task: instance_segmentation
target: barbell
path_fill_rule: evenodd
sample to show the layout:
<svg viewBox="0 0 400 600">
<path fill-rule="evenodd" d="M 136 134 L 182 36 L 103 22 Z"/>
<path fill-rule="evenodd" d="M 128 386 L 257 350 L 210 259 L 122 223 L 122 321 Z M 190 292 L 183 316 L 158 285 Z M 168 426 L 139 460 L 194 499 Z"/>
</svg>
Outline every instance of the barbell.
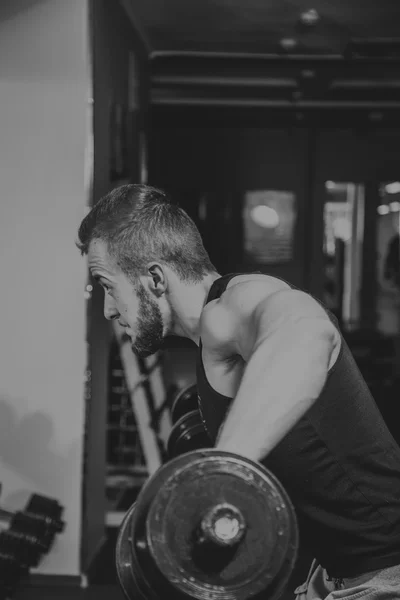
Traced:
<svg viewBox="0 0 400 600">
<path fill-rule="evenodd" d="M 167 454 L 170 459 L 187 452 L 202 448 L 212 447 L 212 442 L 204 426 L 199 408 L 197 392 L 197 386 L 193 384 L 185 387 L 178 391 L 172 403 L 171 414 L 171 420 L 173 425 L 167 440 Z"/>
<path fill-rule="evenodd" d="M 172 401 L 171 412 L 171 420 L 174 425 L 181 417 L 190 412 L 199 408 L 198 404 L 197 385 L 195 384 L 191 384 L 179 389 Z"/>
<path fill-rule="evenodd" d="M 127 512 L 119 529 L 116 547 L 116 565 L 119 584 L 128 600 L 160 600 L 169 596 L 175 600 L 276 600 L 284 591 L 294 567 L 298 549 L 298 531 L 295 513 L 286 491 L 274 475 L 262 465 L 240 456 L 210 448 L 205 448 L 185 453 L 171 459 L 149 478 L 140 491 L 136 501 Z"/>
<path fill-rule="evenodd" d="M 211 440 L 204 426 L 201 416 L 200 411 L 197 409 L 182 415 L 179 419 L 173 426 L 169 434 L 167 442 L 167 454 L 169 459 L 173 458 L 184 453 L 202 448 L 207 448 L 212 446 Z"/>
</svg>

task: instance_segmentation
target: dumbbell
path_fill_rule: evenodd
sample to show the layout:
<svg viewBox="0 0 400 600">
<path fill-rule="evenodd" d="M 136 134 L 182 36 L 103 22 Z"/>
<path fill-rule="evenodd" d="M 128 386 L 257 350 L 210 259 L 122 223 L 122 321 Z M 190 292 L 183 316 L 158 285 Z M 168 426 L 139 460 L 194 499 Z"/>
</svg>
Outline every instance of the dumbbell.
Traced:
<svg viewBox="0 0 400 600">
<path fill-rule="evenodd" d="M 39 564 L 41 557 L 49 551 L 56 535 L 62 531 L 65 525 L 61 518 L 63 508 L 57 501 L 37 494 L 33 494 L 27 504 L 24 510 L 13 512 L 0 508 L 0 552 L 11 553 L 17 557 L 21 565 L 28 567 L 35 567 Z"/>
<path fill-rule="evenodd" d="M 37 494 L 32 494 L 24 510 L 25 514 L 35 515 L 35 519 L 42 519 L 46 526 L 55 533 L 61 533 L 63 530 L 65 525 L 62 519 L 62 514 L 64 509 L 57 500 Z"/>
<path fill-rule="evenodd" d="M 283 592 L 290 578 L 298 552 L 298 529 L 295 513 L 287 493 L 277 478 L 262 465 L 231 453 L 209 448 L 186 453 L 170 460 L 145 482 L 135 502 L 127 512 L 118 532 L 115 557 L 119 584 L 128 600 L 161 600 L 169 596 L 175 600 L 251 600 L 277 600 Z"/>
<path fill-rule="evenodd" d="M 21 565 L 15 556 L 11 553 L 0 552 L 0 600 L 8 600 L 13 594 L 17 586 L 18 582 L 28 574 L 28 570 L 26 566 Z"/>
</svg>

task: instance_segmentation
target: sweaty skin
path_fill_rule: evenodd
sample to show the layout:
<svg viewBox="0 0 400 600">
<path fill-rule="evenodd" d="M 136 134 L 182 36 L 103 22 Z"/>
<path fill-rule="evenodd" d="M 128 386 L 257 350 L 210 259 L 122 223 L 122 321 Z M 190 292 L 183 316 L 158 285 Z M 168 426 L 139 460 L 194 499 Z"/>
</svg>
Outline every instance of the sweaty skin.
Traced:
<svg viewBox="0 0 400 600">
<path fill-rule="evenodd" d="M 202 341 L 202 356 L 207 378 L 214 389 L 224 395 L 235 398 L 220 431 L 216 448 L 234 452 L 255 460 L 262 460 L 306 412 L 321 393 L 329 370 L 336 360 L 340 349 L 340 335 L 319 303 L 304 292 L 292 290 L 286 283 L 269 276 L 252 274 L 235 277 L 219 299 L 206 304 L 207 296 L 213 282 L 220 277 L 218 273 L 209 274 L 199 283 L 182 282 L 174 271 L 166 265 L 154 261 L 149 263 L 146 272 L 134 282 L 120 270 L 108 254 L 104 243 L 96 239 L 90 243 L 88 258 L 91 273 L 104 289 L 104 316 L 110 320 L 117 320 L 130 337 L 133 351 L 140 356 L 148 356 L 159 350 L 166 335 L 174 335 L 189 338 L 198 345 Z"/>
</svg>

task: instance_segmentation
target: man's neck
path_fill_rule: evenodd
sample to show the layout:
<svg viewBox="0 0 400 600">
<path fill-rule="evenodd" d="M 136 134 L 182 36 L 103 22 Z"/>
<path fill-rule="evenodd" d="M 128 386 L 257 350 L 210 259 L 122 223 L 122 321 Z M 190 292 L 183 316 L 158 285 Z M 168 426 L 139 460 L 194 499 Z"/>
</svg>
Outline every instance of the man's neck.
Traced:
<svg viewBox="0 0 400 600">
<path fill-rule="evenodd" d="M 200 338 L 200 324 L 201 316 L 209 294 L 212 284 L 222 276 L 217 273 L 210 273 L 200 283 L 186 285 L 182 284 L 174 302 L 174 321 L 173 334 L 189 338 L 198 345 Z"/>
</svg>

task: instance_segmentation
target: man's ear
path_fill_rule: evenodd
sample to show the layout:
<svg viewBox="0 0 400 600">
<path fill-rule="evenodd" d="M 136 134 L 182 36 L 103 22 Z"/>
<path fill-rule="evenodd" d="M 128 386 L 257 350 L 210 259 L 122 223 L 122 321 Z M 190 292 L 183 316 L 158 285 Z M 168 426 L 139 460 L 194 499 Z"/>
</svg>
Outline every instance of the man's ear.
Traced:
<svg viewBox="0 0 400 600">
<path fill-rule="evenodd" d="M 158 297 L 162 296 L 166 292 L 167 288 L 167 279 L 166 274 L 163 268 L 160 264 L 156 263 L 152 263 L 148 266 L 147 273 L 147 279 L 149 290 Z"/>
</svg>

